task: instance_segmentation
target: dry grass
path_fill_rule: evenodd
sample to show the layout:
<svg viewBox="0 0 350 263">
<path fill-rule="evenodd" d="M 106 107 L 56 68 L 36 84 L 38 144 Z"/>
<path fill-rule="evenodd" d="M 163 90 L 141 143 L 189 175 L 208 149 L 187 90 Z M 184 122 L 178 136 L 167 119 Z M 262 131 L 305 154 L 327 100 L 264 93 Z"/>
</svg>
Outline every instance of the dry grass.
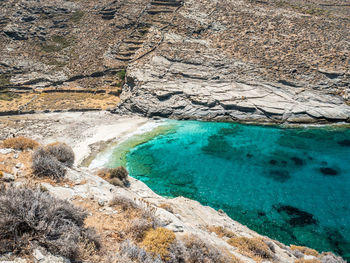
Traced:
<svg viewBox="0 0 350 263">
<path fill-rule="evenodd" d="M 169 252 L 169 250 L 172 244 L 176 241 L 176 237 L 173 231 L 163 228 L 159 227 L 161 228 L 151 229 L 145 233 L 145 236 L 141 244 L 141 246 L 145 248 L 146 251 L 154 253 L 161 256 L 160 257 L 165 261 L 169 259 L 170 250 Z"/>
<path fill-rule="evenodd" d="M 36 99 L 29 103 L 26 109 L 29 110 L 47 110 L 45 109 L 54 110 L 77 109 L 83 109 L 87 108 L 92 109 L 100 109 L 104 110 L 111 107 L 115 106 L 119 102 L 119 98 L 113 95 L 105 94 L 81 93 L 77 93 L 73 92 L 71 93 L 68 92 L 64 93 L 43 93 L 39 95 Z"/>
<path fill-rule="evenodd" d="M 31 173 L 31 167 L 30 169 L 31 163 L 31 157 L 32 153 L 28 151 L 22 151 L 24 152 L 17 153 L 1 154 L 0 155 L 0 171 L 12 174 L 13 170 L 17 163 L 21 163 L 24 165 L 23 166 L 20 170 L 22 175 L 25 176 L 29 176 Z"/>
<path fill-rule="evenodd" d="M 196 263 L 200 262 L 213 263 L 241 263 L 241 261 L 233 255 L 227 251 L 220 250 L 204 241 L 198 237 L 193 235 L 186 235 L 183 239 L 184 245 L 186 249 L 184 255 L 186 263 Z"/>
<path fill-rule="evenodd" d="M 174 213 L 174 211 L 170 204 L 164 203 L 161 204 L 157 207 L 164 209 L 169 212 L 172 213 Z"/>
<path fill-rule="evenodd" d="M 111 251 L 118 251 L 120 244 L 126 240 L 136 243 L 142 242 L 145 232 L 154 227 L 155 225 L 152 218 L 139 206 L 133 200 L 122 197 L 120 198 L 115 198 L 109 205 L 113 208 L 112 213 L 103 211 L 97 202 L 89 199 L 76 198 L 73 202 L 76 205 L 83 208 L 89 212 L 89 215 L 85 221 L 86 226 L 95 228 L 97 232 L 101 237 L 101 252 L 96 255 L 93 252 L 90 258 L 86 255 L 90 262 L 98 263 L 103 262 L 112 262 L 109 257 Z"/>
<path fill-rule="evenodd" d="M 293 250 L 296 250 L 301 252 L 302 253 L 306 255 L 309 255 L 317 257 L 320 254 L 315 250 L 304 246 L 300 246 L 292 245 L 289 247 Z"/>
<path fill-rule="evenodd" d="M 232 238 L 236 236 L 233 232 L 226 228 L 221 226 L 208 226 L 207 228 L 209 232 L 214 232 L 218 237 L 223 238 L 223 237 Z"/>
<path fill-rule="evenodd" d="M 39 143 L 32 139 L 21 136 L 13 138 L 9 138 L 3 141 L 3 146 L 6 148 L 10 148 L 14 149 L 19 150 L 33 149 L 38 147 L 39 145 Z"/>
<path fill-rule="evenodd" d="M 242 254 L 252 258 L 258 261 L 260 261 L 263 259 L 271 259 L 273 258 L 273 254 L 268 246 L 261 238 L 255 237 L 251 238 L 243 237 L 236 237 L 229 239 L 227 242 L 231 245 L 237 248 Z"/>
<path fill-rule="evenodd" d="M 14 111 L 19 110 L 19 109 L 24 107 L 26 104 L 30 102 L 30 100 L 36 95 L 33 93 L 28 93 L 26 94 L 21 94 L 17 96 L 11 100 L 10 101 L 6 100 L 0 100 L 0 111 Z"/>
<path fill-rule="evenodd" d="M 321 261 L 317 259 L 298 259 L 293 262 L 295 263 L 321 263 Z"/>
</svg>

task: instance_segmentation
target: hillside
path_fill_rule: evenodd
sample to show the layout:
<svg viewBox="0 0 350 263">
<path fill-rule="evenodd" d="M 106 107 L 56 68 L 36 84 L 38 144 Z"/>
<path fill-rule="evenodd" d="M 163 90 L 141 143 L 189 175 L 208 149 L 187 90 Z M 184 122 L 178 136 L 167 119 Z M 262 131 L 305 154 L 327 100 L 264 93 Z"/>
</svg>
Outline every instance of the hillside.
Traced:
<svg viewBox="0 0 350 263">
<path fill-rule="evenodd" d="M 23 1 L 1 1 L 0 31 L 0 67 L 1 103 L 2 111 L 18 112 L 53 110 L 111 109 L 118 105 L 121 88 L 126 80 L 118 112 L 135 112 L 147 116 L 265 122 L 285 122 L 296 123 L 349 121 L 350 112 L 349 101 L 350 2 L 343 0 L 332 1 L 328 0 L 298 1 L 275 0 L 257 1 L 252 0 L 230 1 L 189 0 L 129 1 Z"/>
</svg>

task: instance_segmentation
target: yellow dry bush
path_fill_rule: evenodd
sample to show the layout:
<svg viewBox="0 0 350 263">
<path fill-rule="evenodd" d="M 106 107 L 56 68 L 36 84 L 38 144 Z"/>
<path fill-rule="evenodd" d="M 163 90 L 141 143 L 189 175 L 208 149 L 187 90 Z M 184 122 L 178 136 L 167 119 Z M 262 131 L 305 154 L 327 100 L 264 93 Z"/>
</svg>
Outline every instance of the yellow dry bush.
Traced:
<svg viewBox="0 0 350 263">
<path fill-rule="evenodd" d="M 223 238 L 223 237 L 232 238 L 236 236 L 233 232 L 224 227 L 220 226 L 208 226 L 207 228 L 209 232 L 214 232 L 218 237 Z"/>
<path fill-rule="evenodd" d="M 289 247 L 293 250 L 297 250 L 306 255 L 318 256 L 320 254 L 315 250 L 304 246 L 300 246 L 292 245 Z"/>
<path fill-rule="evenodd" d="M 295 263 L 320 263 L 322 262 L 317 259 L 298 259 L 293 262 Z"/>
<path fill-rule="evenodd" d="M 155 229 L 151 229 L 145 233 L 145 235 L 141 245 L 143 247 L 149 252 L 151 252 L 160 255 L 161 258 L 165 261 L 169 259 L 169 250 L 171 245 L 176 241 L 176 237 L 173 231 L 169 230 L 165 228 L 160 227 Z"/>
<path fill-rule="evenodd" d="M 243 237 L 232 237 L 234 238 L 230 238 L 227 242 L 231 245 L 237 248 L 243 254 L 249 257 L 251 257 L 259 259 L 270 259 L 274 256 L 273 255 L 267 244 L 260 238 L 256 237 L 251 238 Z"/>
<path fill-rule="evenodd" d="M 19 136 L 21 137 L 9 138 L 5 140 L 4 140 L 3 144 L 5 148 L 10 148 L 18 150 L 33 149 L 38 147 L 39 145 L 39 143 L 31 139 L 25 137 Z"/>
<path fill-rule="evenodd" d="M 3 176 L 3 173 L 4 172 L 0 171 L 0 180 Z"/>
</svg>

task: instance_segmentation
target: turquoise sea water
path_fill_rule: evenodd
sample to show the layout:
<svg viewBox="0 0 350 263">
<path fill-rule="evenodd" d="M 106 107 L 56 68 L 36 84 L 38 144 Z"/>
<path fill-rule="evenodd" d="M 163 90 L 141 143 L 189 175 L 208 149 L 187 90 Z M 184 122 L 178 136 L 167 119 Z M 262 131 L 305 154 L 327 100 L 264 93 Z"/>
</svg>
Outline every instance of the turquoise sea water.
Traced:
<svg viewBox="0 0 350 263">
<path fill-rule="evenodd" d="M 288 129 L 283 128 L 223 123 L 212 123 L 192 121 L 168 121 L 172 126 L 171 130 L 131 149 L 126 156 L 128 170 L 132 176 L 143 181 L 158 194 L 169 197 L 184 196 L 218 209 L 222 209 L 232 218 L 260 233 L 287 244 L 305 245 L 321 251 L 332 251 L 350 260 L 350 129 L 329 127 L 323 128 Z M 113 167 L 113 158 L 109 162 Z"/>
</svg>

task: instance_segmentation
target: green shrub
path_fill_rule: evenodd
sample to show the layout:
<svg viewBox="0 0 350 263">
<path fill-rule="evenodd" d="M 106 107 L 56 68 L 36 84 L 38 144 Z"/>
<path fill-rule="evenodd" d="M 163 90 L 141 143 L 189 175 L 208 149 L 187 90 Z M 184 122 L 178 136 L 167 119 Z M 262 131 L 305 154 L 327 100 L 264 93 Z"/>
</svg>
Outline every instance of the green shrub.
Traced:
<svg viewBox="0 0 350 263">
<path fill-rule="evenodd" d="M 79 22 L 82 18 L 84 16 L 84 12 L 80 10 L 76 10 L 78 11 L 73 12 L 71 16 L 71 21 L 75 23 Z"/>
<path fill-rule="evenodd" d="M 126 71 L 127 70 L 123 69 L 119 71 L 118 70 L 117 75 L 118 79 L 123 81 L 125 79 L 126 73 Z"/>
<path fill-rule="evenodd" d="M 98 239 L 93 229 L 84 227 L 84 221 L 87 216 L 86 212 L 74 206 L 66 201 L 54 198 L 46 192 L 43 192 L 37 189 L 9 187 L 0 189 L 0 254 L 9 252 L 20 253 L 30 252 L 29 250 L 37 245 L 42 246 L 50 252 L 73 259 L 77 257 L 79 252 L 79 248 L 82 241 L 91 243 L 98 249 L 100 245 Z"/>
</svg>

